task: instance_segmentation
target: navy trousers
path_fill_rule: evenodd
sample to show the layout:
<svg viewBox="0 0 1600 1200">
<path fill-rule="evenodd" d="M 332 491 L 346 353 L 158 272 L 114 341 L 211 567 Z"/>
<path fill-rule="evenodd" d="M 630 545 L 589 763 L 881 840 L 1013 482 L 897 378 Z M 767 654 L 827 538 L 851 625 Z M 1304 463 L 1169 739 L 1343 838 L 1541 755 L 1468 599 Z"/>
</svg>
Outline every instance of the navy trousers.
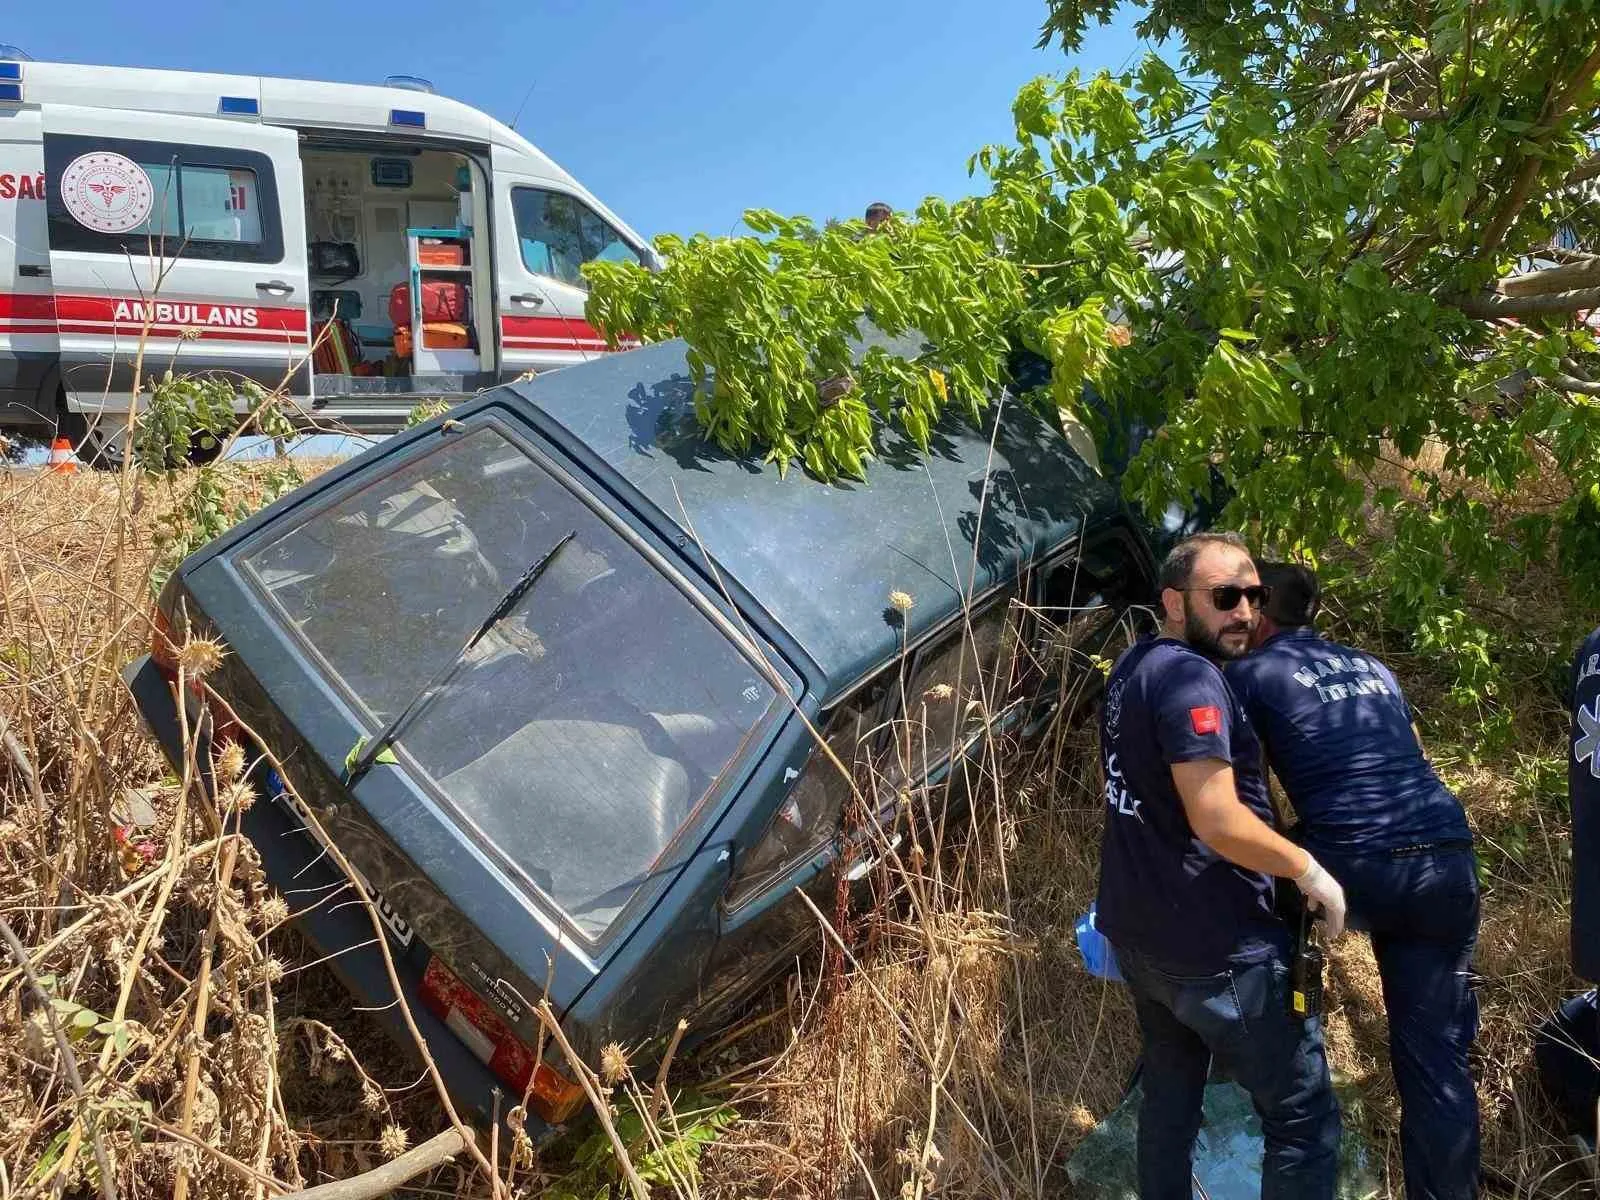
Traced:
<svg viewBox="0 0 1600 1200">
<path fill-rule="evenodd" d="M 1142 1102 L 1138 1132 L 1138 1175 L 1140 1200 L 1192 1200 L 1192 1146 L 1201 1123 L 1203 1093 L 1212 1058 L 1249 1093 L 1262 1123 L 1264 1142 L 1262 1200 L 1331 1200 L 1336 1185 L 1340 1120 L 1328 1073 L 1320 1020 L 1299 1020 L 1290 1014 L 1286 965 L 1277 957 L 1208 975 L 1179 974 L 1128 948 L 1116 946 L 1118 965 L 1132 993 L 1143 1038 Z"/>
<path fill-rule="evenodd" d="M 1478 931 L 1479 897 L 1475 859 L 1471 849 L 1344 855 L 1316 850 L 1314 854 L 1345 888 L 1351 926 L 1370 933 L 1381 978 L 1388 1017 L 1391 1064 L 1402 1106 L 1401 1141 L 1407 1200 L 1469 1200 L 1479 1194 L 1479 1113 L 1467 1055 L 1478 1030 L 1478 1007 L 1469 969 Z"/>
</svg>

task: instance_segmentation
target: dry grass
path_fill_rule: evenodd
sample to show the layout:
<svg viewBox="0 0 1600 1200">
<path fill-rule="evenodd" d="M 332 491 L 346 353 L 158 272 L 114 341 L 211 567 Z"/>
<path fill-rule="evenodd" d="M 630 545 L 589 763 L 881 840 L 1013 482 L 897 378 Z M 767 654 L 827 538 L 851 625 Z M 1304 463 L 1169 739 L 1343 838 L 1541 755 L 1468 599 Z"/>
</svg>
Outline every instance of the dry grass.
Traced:
<svg viewBox="0 0 1600 1200">
<path fill-rule="evenodd" d="M 249 847 L 227 833 L 231 811 L 169 775 L 118 680 L 119 668 L 147 645 L 152 529 L 174 497 L 116 476 L 0 475 L 0 712 L 17 740 L 0 761 L 0 911 L 69 1020 L 75 1004 L 110 1020 L 71 1044 L 85 1096 L 75 1097 L 46 1012 L 9 960 L 0 971 L 0 1197 L 99 1190 L 93 1130 L 112 1164 L 117 1196 L 169 1196 L 181 1168 L 198 1196 L 264 1196 L 373 1165 L 435 1132 L 447 1123 L 416 1065 L 343 1004 L 336 985 L 289 929 Z M 1065 1156 L 1120 1097 L 1138 1048 L 1124 992 L 1085 974 L 1071 928 L 1095 891 L 1102 803 L 1091 735 L 1062 729 L 1038 745 L 1004 748 L 1005 777 L 973 776 L 973 821 L 899 844 L 876 873 L 881 902 L 851 908 L 845 896 L 817 922 L 843 932 L 750 1010 L 746 1022 L 683 1067 L 738 1106 L 743 1118 L 708 1155 L 698 1187 L 707 1196 L 1046 1196 L 1065 1192 Z M 1435 716 L 1429 743 L 1466 803 L 1485 847 L 1484 1018 L 1479 1053 L 1487 1160 L 1508 1195 L 1558 1194 L 1560 1152 L 1530 1078 L 1530 1029 L 1565 992 L 1568 821 L 1561 796 L 1564 716 L 1534 679 L 1517 698 L 1516 748 L 1488 759 L 1459 744 L 1425 664 L 1390 653 L 1420 709 Z M 1335 1065 L 1362 1089 L 1365 1121 L 1397 1181 L 1396 1115 L 1376 973 L 1364 943 L 1352 936 L 1336 951 L 1329 1030 Z M 489 1194 L 470 1167 L 446 1167 L 424 1182 L 429 1194 Z M 157 823 L 118 840 L 136 794 Z M 237 468 L 229 486 L 248 492 L 250 469 Z"/>
</svg>

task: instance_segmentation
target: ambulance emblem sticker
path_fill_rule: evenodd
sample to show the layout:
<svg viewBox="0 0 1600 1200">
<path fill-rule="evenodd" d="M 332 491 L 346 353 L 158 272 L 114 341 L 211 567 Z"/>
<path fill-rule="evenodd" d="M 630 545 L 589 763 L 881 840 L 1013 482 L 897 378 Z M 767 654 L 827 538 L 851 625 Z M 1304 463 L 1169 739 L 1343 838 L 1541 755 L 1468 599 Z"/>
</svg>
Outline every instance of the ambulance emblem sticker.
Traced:
<svg viewBox="0 0 1600 1200">
<path fill-rule="evenodd" d="M 59 190 L 66 209 L 77 222 L 94 231 L 113 234 L 131 232 L 149 219 L 153 207 L 154 191 L 150 178 L 140 165 L 121 154 L 100 151 L 78 156 L 63 171 Z"/>
</svg>

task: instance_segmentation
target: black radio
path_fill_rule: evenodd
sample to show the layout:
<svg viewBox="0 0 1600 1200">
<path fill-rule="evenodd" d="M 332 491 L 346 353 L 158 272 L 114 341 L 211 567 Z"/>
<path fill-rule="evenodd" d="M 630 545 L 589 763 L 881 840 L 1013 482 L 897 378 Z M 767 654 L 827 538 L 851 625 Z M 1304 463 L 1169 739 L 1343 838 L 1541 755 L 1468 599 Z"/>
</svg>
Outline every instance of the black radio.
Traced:
<svg viewBox="0 0 1600 1200">
<path fill-rule="evenodd" d="M 1325 956 L 1316 941 L 1309 906 L 1302 905 L 1299 928 L 1290 969 L 1290 1003 L 1292 1015 L 1304 1019 L 1319 1017 L 1323 1014 Z"/>
</svg>

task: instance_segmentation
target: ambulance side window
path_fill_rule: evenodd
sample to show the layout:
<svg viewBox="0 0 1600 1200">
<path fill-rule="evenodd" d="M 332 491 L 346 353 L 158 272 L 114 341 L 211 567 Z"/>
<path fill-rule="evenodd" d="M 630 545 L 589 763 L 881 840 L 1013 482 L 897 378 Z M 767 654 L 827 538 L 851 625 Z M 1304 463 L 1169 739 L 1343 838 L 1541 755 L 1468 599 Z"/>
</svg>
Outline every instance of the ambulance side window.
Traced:
<svg viewBox="0 0 1600 1200">
<path fill-rule="evenodd" d="M 579 268 L 588 261 L 640 261 L 638 253 L 599 215 L 572 195 L 534 187 L 516 187 L 511 196 L 523 263 L 530 272 L 550 277 L 577 288 L 588 287 Z"/>
<path fill-rule="evenodd" d="M 234 261 L 269 264 L 284 261 L 284 248 L 275 174 L 270 156 L 236 148 L 108 138 L 46 134 L 44 141 L 47 178 L 47 204 L 50 246 L 55 250 L 85 251 L 143 258 L 154 252 L 172 259 Z M 98 199 L 105 202 L 106 185 L 117 186 L 117 178 L 99 178 L 91 171 L 73 171 L 68 180 L 78 182 L 77 195 L 67 196 L 63 177 L 78 160 L 98 152 L 128 158 L 141 169 L 150 187 L 149 214 L 135 226 L 110 233 L 82 219 Z"/>
<path fill-rule="evenodd" d="M 259 193 L 256 172 L 241 167 L 235 169 L 182 164 L 176 157 L 165 162 L 140 162 L 155 190 L 151 215 L 127 235 L 137 237 L 171 237 L 210 242 L 220 241 L 259 245 L 262 239 Z"/>
</svg>

